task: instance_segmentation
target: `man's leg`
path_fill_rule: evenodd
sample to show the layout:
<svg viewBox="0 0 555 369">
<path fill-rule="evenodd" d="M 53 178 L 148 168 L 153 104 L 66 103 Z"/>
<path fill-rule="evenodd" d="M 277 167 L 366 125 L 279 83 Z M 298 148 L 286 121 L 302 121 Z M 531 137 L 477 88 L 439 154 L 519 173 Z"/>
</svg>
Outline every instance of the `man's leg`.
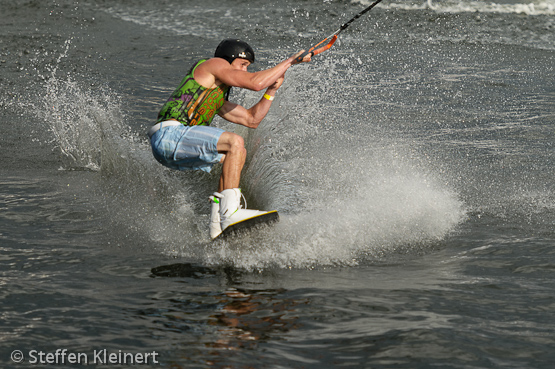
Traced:
<svg viewBox="0 0 555 369">
<path fill-rule="evenodd" d="M 239 188 L 241 172 L 245 163 L 246 157 L 246 150 L 244 146 L 244 141 L 242 137 L 236 134 L 229 132 L 224 132 L 220 137 L 217 144 L 217 151 L 225 154 L 223 161 L 222 173 L 220 179 L 218 192 L 221 192 L 227 189 Z"/>
<path fill-rule="evenodd" d="M 251 217 L 266 213 L 257 210 L 245 209 L 241 209 L 240 205 L 241 193 L 239 187 L 241 172 L 246 159 L 246 151 L 243 138 L 235 133 L 225 132 L 220 137 L 217 144 L 218 151 L 225 154 L 223 161 L 222 174 L 220 179 L 219 190 L 221 197 L 219 198 L 220 210 L 220 225 L 223 232 L 229 225 Z"/>
</svg>

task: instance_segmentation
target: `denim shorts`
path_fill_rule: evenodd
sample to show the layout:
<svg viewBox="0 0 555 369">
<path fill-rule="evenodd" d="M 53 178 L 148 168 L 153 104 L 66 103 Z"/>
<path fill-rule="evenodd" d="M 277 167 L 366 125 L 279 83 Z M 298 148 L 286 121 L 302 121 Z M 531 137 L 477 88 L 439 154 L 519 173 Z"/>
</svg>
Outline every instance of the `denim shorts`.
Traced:
<svg viewBox="0 0 555 369">
<path fill-rule="evenodd" d="M 178 170 L 202 170 L 206 172 L 210 172 L 213 165 L 221 161 L 223 154 L 218 153 L 217 148 L 217 143 L 221 135 L 225 131 L 219 128 L 206 126 L 186 126 L 182 125 L 170 126 L 161 126 L 163 127 L 153 134 L 150 140 L 153 154 L 157 161 L 170 168 Z"/>
</svg>

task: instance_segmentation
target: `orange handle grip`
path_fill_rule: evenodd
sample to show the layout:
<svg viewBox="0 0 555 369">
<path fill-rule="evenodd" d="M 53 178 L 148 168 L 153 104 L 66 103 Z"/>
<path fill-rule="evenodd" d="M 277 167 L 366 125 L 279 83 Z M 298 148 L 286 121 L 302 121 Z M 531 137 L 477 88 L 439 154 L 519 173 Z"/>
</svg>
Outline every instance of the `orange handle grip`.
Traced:
<svg viewBox="0 0 555 369">
<path fill-rule="evenodd" d="M 336 35 L 334 35 L 329 43 L 322 47 L 312 52 L 312 56 L 316 55 L 320 53 L 329 49 L 335 42 L 338 38 L 338 36 Z M 317 44 L 316 46 L 318 46 Z"/>
<path fill-rule="evenodd" d="M 299 56 L 294 60 L 294 64 L 296 64 L 302 62 L 302 61 L 306 55 L 311 54 L 311 56 L 317 55 L 318 54 L 324 51 L 329 49 L 335 42 L 338 38 L 338 36 L 334 35 L 330 41 L 329 43 L 318 49 L 315 49 L 324 42 L 328 40 L 328 38 L 325 39 L 320 42 Z"/>
</svg>

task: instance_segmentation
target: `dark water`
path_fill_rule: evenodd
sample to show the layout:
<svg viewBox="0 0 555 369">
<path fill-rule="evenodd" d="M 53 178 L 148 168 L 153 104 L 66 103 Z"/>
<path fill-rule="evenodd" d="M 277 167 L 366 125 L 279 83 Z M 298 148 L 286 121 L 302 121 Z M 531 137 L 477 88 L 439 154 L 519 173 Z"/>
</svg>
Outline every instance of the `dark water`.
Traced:
<svg viewBox="0 0 555 369">
<path fill-rule="evenodd" d="M 211 55 L 220 40 L 234 35 L 248 41 L 258 53 L 253 70 L 265 68 L 329 35 L 369 2 L 317 1 L 252 2 L 122 1 L 15 1 L 0 1 L 0 149 L 0 307 L 0 362 L 2 367 L 121 367 L 122 361 L 108 362 L 97 353 L 142 355 L 155 353 L 146 364 L 135 361 L 128 367 L 207 368 L 551 368 L 555 359 L 555 187 L 554 183 L 555 101 L 555 4 L 552 0 L 527 3 L 509 0 L 498 3 L 468 1 L 403 2 L 386 0 L 346 30 L 331 50 L 316 57 L 311 64 L 291 68 L 267 118 L 257 130 L 250 132 L 217 119 L 213 124 L 244 135 L 249 154 L 241 185 L 251 207 L 279 209 L 282 222 L 237 241 L 211 243 L 208 236 L 208 195 L 215 190 L 219 169 L 210 174 L 169 172 L 152 159 L 145 135 L 165 100 L 194 60 Z M 250 107 L 261 94 L 234 89 L 231 100 Z M 88 360 L 69 362 L 69 353 Z"/>
</svg>

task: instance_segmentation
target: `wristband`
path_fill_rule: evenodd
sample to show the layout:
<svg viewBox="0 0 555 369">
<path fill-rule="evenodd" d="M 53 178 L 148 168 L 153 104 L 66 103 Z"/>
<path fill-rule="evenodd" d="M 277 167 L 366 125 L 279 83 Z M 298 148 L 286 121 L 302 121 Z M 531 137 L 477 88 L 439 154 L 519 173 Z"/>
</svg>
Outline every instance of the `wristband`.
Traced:
<svg viewBox="0 0 555 369">
<path fill-rule="evenodd" d="M 271 96 L 267 94 L 264 94 L 264 98 L 265 98 L 270 101 L 273 101 L 274 100 L 274 96 Z"/>
</svg>

